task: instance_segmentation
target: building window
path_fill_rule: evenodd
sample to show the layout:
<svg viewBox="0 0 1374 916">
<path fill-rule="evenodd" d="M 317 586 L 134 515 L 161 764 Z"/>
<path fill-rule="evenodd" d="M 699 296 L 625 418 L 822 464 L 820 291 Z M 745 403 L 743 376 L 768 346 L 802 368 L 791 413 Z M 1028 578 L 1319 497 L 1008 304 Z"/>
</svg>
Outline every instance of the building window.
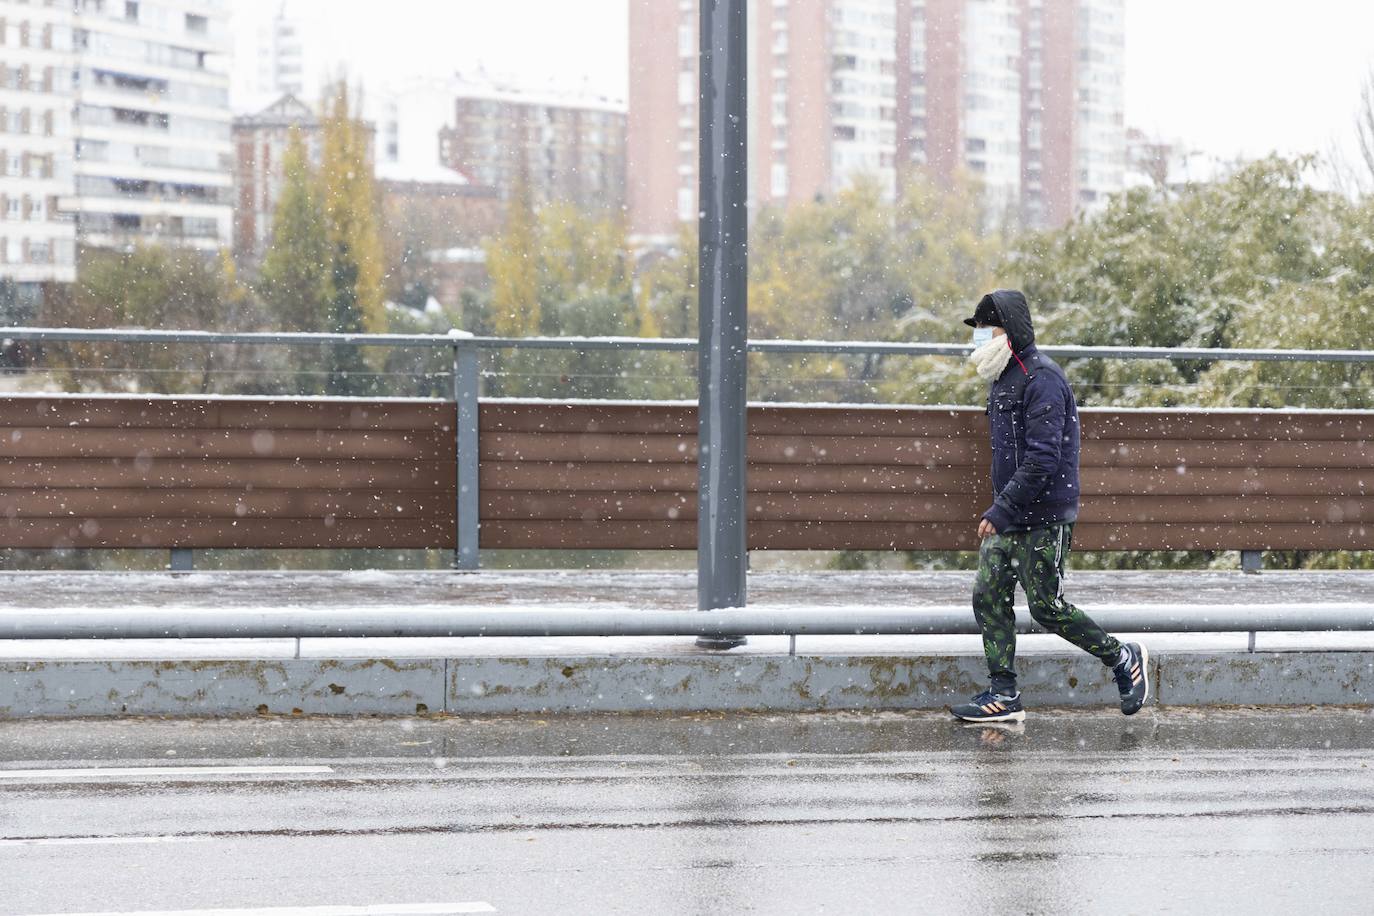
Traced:
<svg viewBox="0 0 1374 916">
<path fill-rule="evenodd" d="M 698 96 L 697 80 L 694 73 L 688 72 L 680 72 L 678 82 L 678 101 L 680 105 L 685 105 L 695 103 Z"/>
<path fill-rule="evenodd" d="M 787 168 L 785 163 L 776 162 L 771 165 L 771 195 L 775 198 L 781 198 L 786 196 L 788 192 L 788 177 Z"/>
<path fill-rule="evenodd" d="M 695 212 L 695 195 L 693 189 L 686 187 L 681 187 L 678 191 L 678 215 L 680 220 L 687 221 L 694 220 L 697 216 Z"/>
<path fill-rule="evenodd" d="M 126 0 L 124 5 L 125 11 L 124 18 L 128 21 L 137 22 L 139 18 L 139 2 L 136 0 Z"/>
</svg>

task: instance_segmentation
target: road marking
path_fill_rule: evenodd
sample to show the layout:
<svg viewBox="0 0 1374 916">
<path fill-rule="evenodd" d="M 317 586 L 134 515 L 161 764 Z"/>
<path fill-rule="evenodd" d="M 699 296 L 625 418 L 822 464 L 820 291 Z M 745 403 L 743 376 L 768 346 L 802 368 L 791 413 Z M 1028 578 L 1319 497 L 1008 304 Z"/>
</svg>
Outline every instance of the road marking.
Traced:
<svg viewBox="0 0 1374 916">
<path fill-rule="evenodd" d="M 29 779 L 56 782 L 86 780 L 93 778 L 122 777 L 162 778 L 194 776 L 269 775 L 303 775 L 333 773 L 333 768 L 326 766 L 156 766 L 152 767 L 123 767 L 67 768 L 23 770 L 0 770 L 0 780 Z"/>
<path fill-rule="evenodd" d="M 0 848 L 7 847 L 110 845 L 163 844 L 193 842 L 206 842 L 213 838 L 206 836 L 186 836 L 166 835 L 168 836 L 95 837 L 12 838 L 0 838 Z"/>
<path fill-rule="evenodd" d="M 486 902 L 467 902 L 407 904 L 383 904 L 363 906 L 336 905 L 332 906 L 288 907 L 241 909 L 215 909 L 84 913 L 80 914 L 43 914 L 43 916 L 448 916 L 452 914 L 495 913 L 496 909 Z"/>
</svg>

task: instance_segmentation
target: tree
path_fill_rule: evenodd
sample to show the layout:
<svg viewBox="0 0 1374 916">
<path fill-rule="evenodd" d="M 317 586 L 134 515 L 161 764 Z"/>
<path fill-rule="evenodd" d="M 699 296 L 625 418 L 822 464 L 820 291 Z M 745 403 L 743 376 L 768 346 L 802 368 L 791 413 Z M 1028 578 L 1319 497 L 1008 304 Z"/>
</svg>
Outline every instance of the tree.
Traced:
<svg viewBox="0 0 1374 916">
<path fill-rule="evenodd" d="M 1271 158 L 1245 166 L 1226 180 L 1173 193 L 1162 189 L 1133 191 L 1114 199 L 1101 215 L 1081 219 L 1065 228 L 1027 237 L 1018 244 L 1009 265 L 1044 316 L 1037 335 L 1047 342 L 1107 345 L 1327 349 L 1357 349 L 1374 345 L 1374 206 L 1315 189 L 1304 180 L 1314 161 Z M 1096 360 L 1068 366 L 1081 402 L 1116 405 L 1279 407 L 1374 407 L 1374 372 L 1368 365 L 1310 362 L 1191 363 Z M 1214 553 L 1128 552 L 1079 557 L 1080 563 L 1120 568 L 1194 566 L 1219 560 Z M 1347 565 L 1374 562 L 1346 552 L 1287 553 L 1269 558 L 1279 565 Z"/>
<path fill-rule="evenodd" d="M 557 336 L 638 335 L 641 329 L 641 311 L 635 297 L 630 271 L 631 257 L 621 219 L 581 211 L 567 204 L 552 204 L 535 211 L 517 200 L 512 206 L 505 231 L 486 245 L 488 271 L 492 282 L 489 324 L 496 334 L 508 336 Z M 490 393 L 577 396 L 621 396 L 633 393 L 652 395 L 652 387 L 633 390 L 632 380 L 639 377 L 655 378 L 643 354 L 545 352 L 506 353 L 497 357 L 497 372 L 492 380 Z"/>
<path fill-rule="evenodd" d="M 491 282 L 489 310 L 490 324 L 495 334 L 502 336 L 533 336 L 541 333 L 542 307 L 540 292 L 541 250 L 540 229 L 527 182 L 519 180 L 510 201 L 505 227 L 500 235 L 486 244 L 487 269 Z"/>
<path fill-rule="evenodd" d="M 128 253 L 93 250 L 82 252 L 78 281 L 70 296 L 47 298 L 40 316 L 43 324 L 54 327 L 213 330 L 245 330 L 259 324 L 244 292 L 238 287 L 226 257 L 209 257 L 193 250 L 158 247 L 139 247 Z M 209 392 L 217 376 L 234 370 L 236 355 L 221 348 L 154 344 L 74 344 L 45 346 L 46 358 L 69 390 L 95 390 L 181 392 L 189 391 Z"/>
<path fill-rule="evenodd" d="M 1159 189 L 1136 189 L 1114 199 L 1102 214 L 1080 218 L 1065 228 L 1026 236 L 1016 246 L 1006 267 L 1037 308 L 1039 339 L 1086 345 L 1232 347 L 1242 324 L 1261 320 L 1296 289 L 1317 290 L 1332 269 L 1331 254 L 1349 205 L 1338 196 L 1313 189 L 1303 180 L 1313 161 L 1270 158 L 1247 165 L 1226 181 L 1190 188 L 1178 194 Z M 1098 361 L 1068 367 L 1084 402 L 1159 406 L 1197 402 L 1194 386 L 1212 367 L 1206 364 Z M 1271 331 L 1266 346 L 1281 346 Z"/>
<path fill-rule="evenodd" d="M 272 241 L 263 263 L 260 289 L 267 316 L 283 331 L 310 332 L 322 330 L 328 326 L 329 304 L 332 300 L 331 249 L 328 228 L 325 222 L 320 181 L 310 163 L 304 143 L 298 131 L 293 127 L 283 161 L 283 180 L 281 193 L 273 216 Z"/>
<path fill-rule="evenodd" d="M 886 202 L 876 182 L 859 181 L 830 198 L 780 211 L 761 212 L 752 230 L 750 277 L 750 337 L 947 342 L 968 312 L 972 299 L 992 282 L 1002 243 L 1000 237 L 985 231 L 974 188 L 961 184 L 942 187 L 914 173 L 901 200 Z M 757 359 L 754 390 L 760 397 L 817 400 L 945 400 L 957 393 L 949 387 L 967 374 L 961 367 L 935 361 L 869 356 L 858 358 L 771 356 Z"/>
<path fill-rule="evenodd" d="M 385 332 L 386 320 L 383 297 L 383 253 L 377 217 L 377 196 L 372 170 L 370 128 L 352 114 L 354 107 L 346 82 L 337 82 L 325 104 L 320 175 L 325 229 L 330 251 L 330 301 L 328 331 L 345 334 Z M 328 393 L 338 395 L 366 394 L 369 390 L 369 370 L 359 348 L 341 345 L 331 348 Z"/>
<path fill-rule="evenodd" d="M 325 217 L 319 177 L 311 166 L 305 145 L 298 131 L 292 129 L 283 161 L 283 186 L 273 219 L 272 240 L 261 270 L 260 291 L 266 313 L 276 328 L 290 332 L 319 332 L 330 327 L 330 309 L 334 300 L 331 247 Z M 291 354 L 296 389 L 303 394 L 321 393 L 324 386 L 318 374 L 318 351 L 293 348 Z"/>
</svg>

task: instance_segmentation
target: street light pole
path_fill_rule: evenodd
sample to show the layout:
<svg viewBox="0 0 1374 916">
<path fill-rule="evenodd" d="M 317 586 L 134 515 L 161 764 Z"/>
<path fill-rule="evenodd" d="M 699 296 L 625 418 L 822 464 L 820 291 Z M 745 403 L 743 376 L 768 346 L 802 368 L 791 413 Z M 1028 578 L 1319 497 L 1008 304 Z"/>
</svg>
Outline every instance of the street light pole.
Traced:
<svg viewBox="0 0 1374 916">
<path fill-rule="evenodd" d="M 699 299 L 699 468 L 698 609 L 706 610 L 745 606 L 747 569 L 745 475 L 747 348 L 747 0 L 700 0 Z M 722 649 L 744 644 L 743 636 L 704 637 L 697 640 L 699 646 Z"/>
</svg>

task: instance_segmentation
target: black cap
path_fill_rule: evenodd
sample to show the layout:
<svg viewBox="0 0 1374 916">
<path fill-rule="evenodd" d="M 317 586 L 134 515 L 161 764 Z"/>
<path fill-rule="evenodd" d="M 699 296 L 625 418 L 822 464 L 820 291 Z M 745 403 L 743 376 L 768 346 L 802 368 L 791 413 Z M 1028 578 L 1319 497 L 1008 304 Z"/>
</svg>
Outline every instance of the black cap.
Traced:
<svg viewBox="0 0 1374 916">
<path fill-rule="evenodd" d="M 976 327 L 981 324 L 1002 327 L 1003 323 L 997 311 L 992 295 L 988 294 L 981 299 L 976 308 L 973 316 L 964 320 L 965 324 L 971 327 Z"/>
</svg>

